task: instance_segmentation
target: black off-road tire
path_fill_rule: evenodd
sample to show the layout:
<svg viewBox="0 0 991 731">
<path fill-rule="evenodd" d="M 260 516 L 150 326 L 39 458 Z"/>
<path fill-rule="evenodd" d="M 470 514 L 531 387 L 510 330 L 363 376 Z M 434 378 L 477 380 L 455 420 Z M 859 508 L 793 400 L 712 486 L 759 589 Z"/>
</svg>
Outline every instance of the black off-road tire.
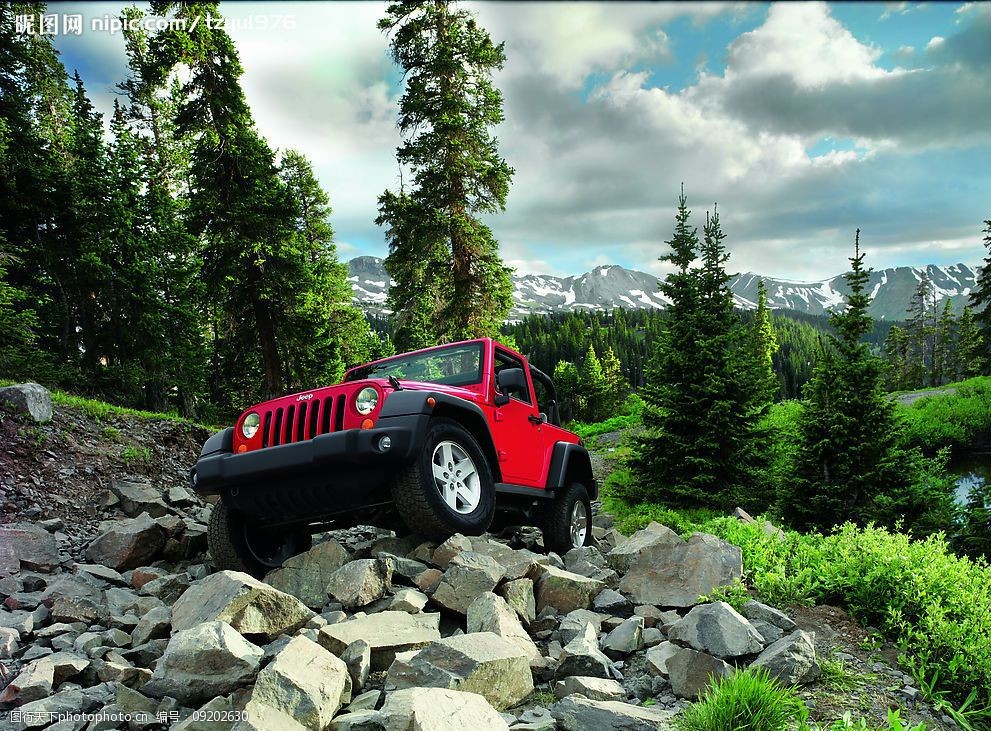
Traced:
<svg viewBox="0 0 991 731">
<path fill-rule="evenodd" d="M 275 562 L 264 562 L 258 559 L 246 543 L 254 530 L 239 511 L 231 508 L 221 499 L 213 506 L 208 526 L 208 545 L 210 554 L 218 570 L 242 571 L 258 578 L 263 578 L 265 574 L 281 565 L 281 561 Z M 284 539 L 288 544 L 284 559 L 308 550 L 312 545 L 312 536 L 304 531 L 291 529 L 284 532 Z"/>
<path fill-rule="evenodd" d="M 541 524 L 545 549 L 562 555 L 576 546 L 572 536 L 572 520 L 576 504 L 580 503 L 584 506 L 586 526 L 583 540 L 580 545 L 590 545 L 592 541 L 591 503 L 586 486 L 576 482 L 560 493 L 544 507 Z"/>
<path fill-rule="evenodd" d="M 414 461 L 394 478 L 391 489 L 397 511 L 412 532 L 432 538 L 443 539 L 455 533 L 467 535 L 480 535 L 488 529 L 495 512 L 495 488 L 490 465 L 474 436 L 458 422 L 445 418 L 436 418 L 431 421 L 420 453 Z M 480 482 L 480 498 L 475 510 L 466 514 L 459 513 L 449 507 L 434 481 L 431 462 L 436 445 L 444 441 L 453 442 L 464 450 L 474 463 Z"/>
</svg>

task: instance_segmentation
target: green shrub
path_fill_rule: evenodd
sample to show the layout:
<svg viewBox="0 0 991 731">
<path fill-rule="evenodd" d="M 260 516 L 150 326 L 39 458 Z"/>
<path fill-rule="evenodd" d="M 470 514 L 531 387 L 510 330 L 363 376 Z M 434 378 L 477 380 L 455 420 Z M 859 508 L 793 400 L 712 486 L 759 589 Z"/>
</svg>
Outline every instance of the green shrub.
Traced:
<svg viewBox="0 0 991 731">
<path fill-rule="evenodd" d="M 769 535 L 759 524 L 744 524 L 732 519 L 720 518 L 709 521 L 703 528 L 741 547 L 748 579 L 766 601 L 784 603 L 799 601 L 845 605 L 861 622 L 877 626 L 897 641 L 919 682 L 935 675 L 940 689 L 947 691 L 954 700 L 962 703 L 973 688 L 991 688 L 991 569 L 985 561 L 957 557 L 951 552 L 942 534 L 919 540 L 871 526 L 863 529 L 848 523 L 829 535 L 786 533 L 782 536 Z"/>
<path fill-rule="evenodd" d="M 807 709 L 794 691 L 781 685 L 763 669 L 737 671 L 728 678 L 717 679 L 701 699 L 683 711 L 675 720 L 679 731 L 783 731 L 795 722 L 804 723 L 807 716 Z"/>
<path fill-rule="evenodd" d="M 567 427 L 584 439 L 588 440 L 603 434 L 632 428 L 638 426 L 643 406 L 643 400 L 635 394 L 630 394 L 620 409 L 618 414 L 603 421 L 592 423 L 586 423 L 578 421 L 572 421 Z"/>
<path fill-rule="evenodd" d="M 956 390 L 954 394 L 935 394 L 920 399 L 908 406 L 902 406 L 899 410 L 905 424 L 904 438 L 907 446 L 916 446 L 931 454 L 941 448 L 948 447 L 955 451 L 970 448 L 979 443 L 984 443 L 991 439 L 991 377 L 979 377 L 948 385 Z"/>
<path fill-rule="evenodd" d="M 878 727 L 861 718 L 854 720 L 850 712 L 845 713 L 842 719 L 836 721 L 831 725 L 827 727 L 825 731 L 926 731 L 926 727 L 923 723 L 910 727 L 906 726 L 900 718 L 900 712 L 896 709 L 889 709 L 887 722 L 885 726 Z"/>
</svg>

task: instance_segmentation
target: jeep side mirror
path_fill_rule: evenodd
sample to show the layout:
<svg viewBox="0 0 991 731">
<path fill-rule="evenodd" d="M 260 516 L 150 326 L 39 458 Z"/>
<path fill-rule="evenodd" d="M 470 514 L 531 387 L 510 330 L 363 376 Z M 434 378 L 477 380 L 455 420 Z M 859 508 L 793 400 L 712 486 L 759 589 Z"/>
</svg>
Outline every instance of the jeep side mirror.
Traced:
<svg viewBox="0 0 991 731">
<path fill-rule="evenodd" d="M 508 403 L 510 399 L 509 394 L 514 392 L 519 393 L 527 393 L 527 385 L 526 374 L 522 368 L 505 368 L 497 373 L 496 378 L 497 393 L 495 399 L 496 406 L 502 406 Z"/>
</svg>

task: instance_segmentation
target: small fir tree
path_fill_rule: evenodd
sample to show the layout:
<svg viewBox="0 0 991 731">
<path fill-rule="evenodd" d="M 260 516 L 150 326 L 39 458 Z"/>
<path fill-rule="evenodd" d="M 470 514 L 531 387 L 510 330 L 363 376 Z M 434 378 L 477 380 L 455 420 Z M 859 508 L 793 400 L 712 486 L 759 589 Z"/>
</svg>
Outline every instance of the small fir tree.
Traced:
<svg viewBox="0 0 991 731">
<path fill-rule="evenodd" d="M 955 378 L 964 379 L 986 374 L 985 346 L 971 306 L 967 305 L 963 310 L 958 321 L 956 342 L 954 358 L 955 366 Z"/>
</svg>

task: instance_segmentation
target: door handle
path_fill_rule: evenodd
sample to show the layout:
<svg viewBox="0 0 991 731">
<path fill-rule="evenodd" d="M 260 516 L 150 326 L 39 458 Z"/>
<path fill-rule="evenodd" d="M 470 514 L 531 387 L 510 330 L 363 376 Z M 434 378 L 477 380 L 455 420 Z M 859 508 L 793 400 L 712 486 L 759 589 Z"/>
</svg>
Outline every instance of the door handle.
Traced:
<svg viewBox="0 0 991 731">
<path fill-rule="evenodd" d="M 539 416 L 529 415 L 528 419 L 532 425 L 538 426 L 542 425 L 544 422 Z"/>
</svg>

